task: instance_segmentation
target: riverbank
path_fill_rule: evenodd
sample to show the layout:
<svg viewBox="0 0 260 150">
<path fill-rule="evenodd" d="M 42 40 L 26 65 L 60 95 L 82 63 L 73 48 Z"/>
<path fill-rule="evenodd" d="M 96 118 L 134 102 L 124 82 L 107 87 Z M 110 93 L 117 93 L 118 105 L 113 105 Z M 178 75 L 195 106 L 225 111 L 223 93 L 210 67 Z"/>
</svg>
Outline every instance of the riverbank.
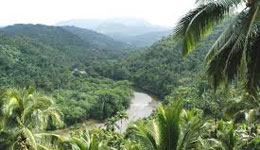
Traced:
<svg viewBox="0 0 260 150">
<path fill-rule="evenodd" d="M 131 102 L 130 107 L 126 110 L 127 116 L 128 114 L 128 119 L 122 120 L 122 125 L 120 120 L 116 123 L 119 127 L 120 128 L 116 130 L 121 132 L 125 131 L 129 123 L 134 122 L 139 119 L 141 119 L 150 116 L 154 110 L 158 107 L 160 103 L 158 100 L 147 94 L 139 91 L 139 90 L 134 89 L 133 92 L 133 97 L 131 100 Z M 103 127 L 105 123 L 106 122 L 101 122 L 97 120 L 86 120 L 86 121 L 79 123 L 76 124 L 70 127 L 60 130 L 54 131 L 57 133 L 62 134 L 66 134 L 70 132 L 71 131 L 79 130 L 87 128 Z"/>
<path fill-rule="evenodd" d="M 117 124 L 120 128 L 119 129 L 120 131 L 124 131 L 127 127 L 128 124 L 137 120 L 140 119 L 150 116 L 154 110 L 158 107 L 159 103 L 160 102 L 156 100 L 151 96 L 145 93 L 134 91 L 134 96 L 132 100 L 131 101 L 130 107 L 126 110 L 127 116 L 128 114 L 128 119 L 122 120 L 122 122 L 120 121 L 117 122 Z"/>
</svg>

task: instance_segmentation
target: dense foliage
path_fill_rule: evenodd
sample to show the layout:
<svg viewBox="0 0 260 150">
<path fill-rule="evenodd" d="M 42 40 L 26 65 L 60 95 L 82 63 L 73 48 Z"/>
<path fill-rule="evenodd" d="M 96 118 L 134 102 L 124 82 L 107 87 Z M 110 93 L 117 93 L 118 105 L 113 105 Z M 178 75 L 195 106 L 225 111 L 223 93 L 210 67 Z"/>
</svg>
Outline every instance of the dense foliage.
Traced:
<svg viewBox="0 0 260 150">
<path fill-rule="evenodd" d="M 0 130 L 0 149 L 19 149 L 23 150 L 28 149 L 36 149 L 44 147 L 41 143 L 36 140 L 41 140 L 41 138 L 46 129 L 49 126 L 61 127 L 63 123 L 59 112 L 55 106 L 52 99 L 45 95 L 34 91 L 35 90 L 31 87 L 27 89 L 10 89 L 6 90 L 1 93 L 1 106 L 0 119 L 1 123 Z M 53 136 L 46 133 L 44 136 Z"/>
<path fill-rule="evenodd" d="M 46 150 L 50 149 L 75 150 L 186 150 L 194 149 L 203 150 L 260 150 L 260 104 L 258 90 L 258 46 L 259 42 L 258 11 L 260 5 L 258 1 L 247 1 L 246 8 L 237 16 L 228 20 L 213 30 L 212 34 L 199 44 L 206 34 L 237 6 L 245 1 L 235 0 L 197 0 L 198 7 L 191 11 L 180 20 L 173 35 L 159 41 L 149 48 L 142 51 L 136 51 L 126 57 L 121 57 L 126 53 L 120 48 L 125 49 L 124 44 L 119 42 L 114 43 L 116 53 L 112 52 L 110 48 L 106 49 L 107 44 L 109 48 L 114 40 L 103 38 L 101 34 L 71 27 L 50 27 L 38 25 L 18 25 L 5 28 L 1 31 L 0 44 L 1 89 L 0 102 L 0 149 L 15 150 Z M 132 93 L 130 80 L 134 85 L 158 96 L 164 101 L 149 117 L 132 122 L 122 134 L 122 120 L 128 118 L 127 113 L 123 112 L 129 105 Z M 82 122 L 89 119 L 104 120 L 106 122 L 98 127 L 85 129 L 83 123 L 78 127 L 64 128 L 64 126 Z M 212 45 L 212 49 L 206 58 L 206 69 L 209 76 L 205 76 L 203 65 L 203 60 Z M 225 81 L 232 81 L 230 85 L 215 89 L 221 83 L 229 83 Z M 196 51 L 183 60 L 181 54 L 185 56 L 197 47 Z M 239 73 L 243 74 L 237 78 L 246 80 L 233 80 Z M 213 79 L 213 86 L 207 82 L 208 78 Z M 14 86 L 29 88 L 9 88 Z M 42 92 L 36 92 L 33 86 Z M 226 26 L 232 24 L 222 33 Z M 180 45 L 176 39 L 182 41 Z M 114 56 L 122 58 L 116 60 Z M 242 31 L 237 29 L 243 27 Z M 243 67 L 247 68 L 245 73 Z M 97 38 L 88 38 L 92 36 Z"/>
<path fill-rule="evenodd" d="M 210 77 L 215 88 L 221 85 L 229 83 L 238 78 L 242 78 L 244 83 L 244 89 L 251 95 L 257 97 L 260 84 L 260 73 L 259 71 L 260 63 L 258 59 L 259 55 L 259 43 L 260 29 L 259 25 L 260 15 L 259 10 L 260 2 L 256 0 L 219 0 L 213 1 L 209 0 L 196 0 L 196 7 L 188 12 L 177 24 L 174 31 L 174 39 L 182 44 L 183 48 L 182 49 L 183 55 L 186 55 L 193 51 L 200 43 L 203 39 L 209 35 L 214 27 L 222 22 L 228 16 L 236 15 L 233 20 L 229 22 L 225 29 L 215 42 L 211 47 L 207 56 L 206 55 L 207 71 L 208 77 Z"/>
<path fill-rule="evenodd" d="M 126 109 L 129 105 L 129 101 L 131 97 L 130 83 L 125 81 L 117 82 L 99 76 L 92 67 L 100 61 L 113 60 L 116 55 L 121 56 L 127 45 L 113 40 L 105 36 L 92 31 L 68 27 L 64 29 L 60 27 L 52 27 L 40 25 L 16 25 L 7 27 L 2 29 L 0 40 L 0 63 L 1 71 L 0 75 L 1 83 L 1 88 L 10 87 L 25 87 L 32 84 L 38 89 L 54 97 L 56 102 L 60 107 L 65 119 L 65 123 L 68 125 L 84 120 L 92 118 L 102 120 L 116 114 L 116 112 Z M 70 28 L 74 30 L 79 30 L 82 34 L 91 36 L 89 39 L 82 40 L 82 38 L 68 31 Z M 115 50 L 112 49 L 110 45 L 104 43 L 104 41 L 115 46 Z M 109 47 L 109 49 L 104 49 Z"/>
<path fill-rule="evenodd" d="M 142 51 L 138 51 L 130 55 L 122 60 L 122 61 L 103 64 L 104 67 L 102 69 L 96 68 L 97 72 L 99 72 L 103 75 L 118 80 L 123 79 L 127 79 L 131 81 L 138 87 L 142 89 L 151 93 L 155 94 L 161 98 L 169 94 L 177 87 L 181 85 L 186 85 L 184 86 L 195 84 L 194 79 L 196 79 L 197 75 L 203 67 L 203 60 L 207 52 L 210 47 L 220 34 L 224 28 L 227 23 L 227 20 L 225 23 L 217 27 L 211 35 L 199 46 L 195 52 L 186 58 L 182 60 L 181 53 L 181 46 L 174 41 L 171 36 L 163 39 L 154 44 L 150 47 Z"/>
<path fill-rule="evenodd" d="M 125 110 L 129 106 L 130 102 L 130 98 L 132 97 L 132 91 L 129 82 L 125 81 L 121 81 L 115 82 L 108 79 L 101 78 L 101 79 L 86 76 L 82 76 L 73 79 L 68 89 L 58 89 L 53 92 L 53 96 L 55 99 L 57 104 L 61 110 L 64 115 L 65 122 L 69 125 L 86 120 L 91 118 L 94 119 L 103 120 L 110 117 L 114 115 L 119 111 Z"/>
</svg>

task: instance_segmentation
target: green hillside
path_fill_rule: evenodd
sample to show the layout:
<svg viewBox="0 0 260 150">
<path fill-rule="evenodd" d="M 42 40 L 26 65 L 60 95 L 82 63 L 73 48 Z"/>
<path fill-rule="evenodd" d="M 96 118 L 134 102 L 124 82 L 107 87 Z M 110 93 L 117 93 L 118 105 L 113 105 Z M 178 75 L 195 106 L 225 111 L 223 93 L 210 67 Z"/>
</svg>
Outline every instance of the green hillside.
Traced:
<svg viewBox="0 0 260 150">
<path fill-rule="evenodd" d="M 169 1 L 137 1 L 133 0 L 119 1 L 47 1 L 21 1 L 3 0 L 0 20 L 2 25 L 25 22 L 50 24 L 63 19 L 74 19 L 58 23 L 54 26 L 35 24 L 18 24 L 0 27 L 0 150 L 260 150 L 260 12 L 260 0 L 221 0 Z M 169 26 L 165 27 L 153 24 L 151 22 Z M 150 19 L 150 23 L 143 19 Z M 108 18 L 114 16 L 118 18 Z"/>
<path fill-rule="evenodd" d="M 99 62 L 113 60 L 116 55 L 121 56 L 124 50 L 120 51 L 118 47 L 125 44 L 118 45 L 115 53 L 111 45 L 109 49 L 103 49 L 104 44 L 101 46 L 97 43 L 103 43 L 99 39 L 112 41 L 108 38 L 102 39 L 102 35 L 93 33 L 90 36 L 89 40 L 96 36 L 97 44 L 88 44 L 92 41 L 85 40 L 70 32 L 60 27 L 56 27 L 39 25 L 14 25 L 2 29 L 0 39 L 0 66 L 1 70 L 0 75 L 0 84 L 1 88 L 11 87 L 27 87 L 31 85 L 35 86 L 37 90 L 43 91 L 53 96 L 60 107 L 64 115 L 65 122 L 69 125 L 76 122 L 92 118 L 102 120 L 113 115 L 118 111 L 123 110 L 128 107 L 132 92 L 130 87 L 130 83 L 126 81 L 115 82 L 109 79 L 99 76 L 92 68 Z M 103 104 L 104 96 L 110 100 L 110 104 L 106 104 L 106 111 L 100 110 L 102 107 L 96 108 L 93 107 Z M 95 111 L 91 111 L 93 108 Z"/>
<path fill-rule="evenodd" d="M 204 58 L 209 49 L 224 28 L 227 23 L 226 22 L 214 30 L 214 32 L 207 38 L 202 43 L 197 49 L 194 53 L 183 59 L 182 60 L 181 47 L 169 36 L 157 42 L 150 47 L 142 51 L 138 51 L 130 55 L 126 58 L 122 60 L 117 63 L 113 63 L 109 64 L 100 71 L 102 75 L 110 77 L 117 80 L 124 79 L 128 79 L 134 83 L 138 87 L 151 93 L 155 94 L 160 97 L 163 97 L 171 93 L 171 91 L 181 85 L 187 85 L 196 83 L 193 82 L 200 70 L 202 70 L 202 66 Z"/>
</svg>

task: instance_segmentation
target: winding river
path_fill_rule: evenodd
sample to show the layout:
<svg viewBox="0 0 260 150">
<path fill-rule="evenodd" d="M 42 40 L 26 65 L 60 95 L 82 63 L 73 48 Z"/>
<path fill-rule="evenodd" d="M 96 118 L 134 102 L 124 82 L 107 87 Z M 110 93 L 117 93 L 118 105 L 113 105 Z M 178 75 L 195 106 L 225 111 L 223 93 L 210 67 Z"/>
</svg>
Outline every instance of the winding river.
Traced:
<svg viewBox="0 0 260 150">
<path fill-rule="evenodd" d="M 121 121 L 118 121 L 117 124 L 119 128 L 120 129 L 116 130 L 122 132 L 125 131 L 129 123 L 133 122 L 139 119 L 141 119 L 147 117 L 158 107 L 159 103 L 160 102 L 154 99 L 149 95 L 145 93 L 134 91 L 134 96 L 131 100 L 131 102 L 130 107 L 126 110 L 127 116 L 128 114 L 128 119 L 122 120 L 122 124 L 121 126 Z M 82 129 L 85 129 L 86 126 L 91 127 L 103 127 L 104 125 L 104 123 L 96 123 L 98 122 L 92 123 L 88 123 L 89 121 L 82 123 L 81 124 Z M 65 128 L 67 129 L 56 130 L 56 133 L 63 135 L 67 134 L 72 129 L 68 128 Z"/>
<path fill-rule="evenodd" d="M 121 125 L 121 121 L 118 121 L 117 124 L 120 128 L 119 129 L 120 131 L 124 131 L 127 127 L 128 124 L 142 118 L 148 117 L 153 111 L 154 110 L 158 107 L 159 103 L 159 101 L 157 101 L 150 96 L 150 95 L 143 93 L 135 91 L 134 92 L 134 96 L 131 101 L 130 107 L 126 110 L 126 112 L 128 115 L 128 119 L 122 120 L 122 127 Z"/>
</svg>

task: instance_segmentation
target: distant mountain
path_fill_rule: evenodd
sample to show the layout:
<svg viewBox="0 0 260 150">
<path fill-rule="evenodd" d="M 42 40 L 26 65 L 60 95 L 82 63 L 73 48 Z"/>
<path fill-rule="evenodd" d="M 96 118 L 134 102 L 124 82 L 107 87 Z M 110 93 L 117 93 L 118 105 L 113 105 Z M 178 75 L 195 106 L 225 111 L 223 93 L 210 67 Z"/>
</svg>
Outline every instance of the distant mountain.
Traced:
<svg viewBox="0 0 260 150">
<path fill-rule="evenodd" d="M 111 37 L 116 40 L 121 40 L 119 41 L 130 43 L 136 46 L 149 46 L 157 40 L 161 38 L 162 37 L 161 35 L 165 36 L 165 34 L 160 34 L 160 31 L 161 32 L 165 32 L 170 30 L 170 28 L 151 24 L 148 22 L 142 19 L 130 18 L 116 18 L 112 19 L 88 19 L 72 20 L 60 22 L 55 25 L 62 26 L 69 26 L 67 25 L 88 29 L 90 29 L 100 33 L 105 34 Z M 138 38 L 145 34 L 153 36 L 157 31 L 159 34 L 154 39 L 153 37 L 149 38 L 146 37 L 143 41 L 143 42 L 147 44 L 139 44 L 139 42 L 132 42 L 135 41 L 139 41 L 141 42 Z M 138 39 L 133 39 L 136 37 Z"/>
<path fill-rule="evenodd" d="M 80 28 L 72 26 L 63 26 L 62 28 L 76 35 L 82 39 L 83 40 L 89 43 L 91 46 L 109 50 L 122 51 L 122 50 L 130 48 L 130 45 L 127 44 L 122 42 L 116 41 L 108 36 L 99 33 L 91 30 Z"/>
<path fill-rule="evenodd" d="M 130 46 L 126 44 L 121 42 L 116 41 L 113 39 L 105 35 L 90 30 L 73 27 L 69 26 L 63 27 L 47 26 L 43 25 L 21 24 L 16 24 L 18 25 L 8 26 L 2 29 L 7 35 L 12 36 L 23 36 L 40 42 L 46 44 L 53 46 L 69 47 L 75 45 L 81 46 L 87 48 L 92 48 L 101 50 L 114 51 L 120 51 L 125 49 Z"/>
<path fill-rule="evenodd" d="M 135 36 L 131 36 L 124 38 L 126 39 L 121 39 L 121 41 L 123 41 L 131 45 L 134 45 L 138 47 L 145 47 L 150 46 L 164 37 L 165 37 L 169 36 L 172 32 L 172 30 L 167 30 L 163 31 L 151 32 L 144 34 Z"/>
</svg>

